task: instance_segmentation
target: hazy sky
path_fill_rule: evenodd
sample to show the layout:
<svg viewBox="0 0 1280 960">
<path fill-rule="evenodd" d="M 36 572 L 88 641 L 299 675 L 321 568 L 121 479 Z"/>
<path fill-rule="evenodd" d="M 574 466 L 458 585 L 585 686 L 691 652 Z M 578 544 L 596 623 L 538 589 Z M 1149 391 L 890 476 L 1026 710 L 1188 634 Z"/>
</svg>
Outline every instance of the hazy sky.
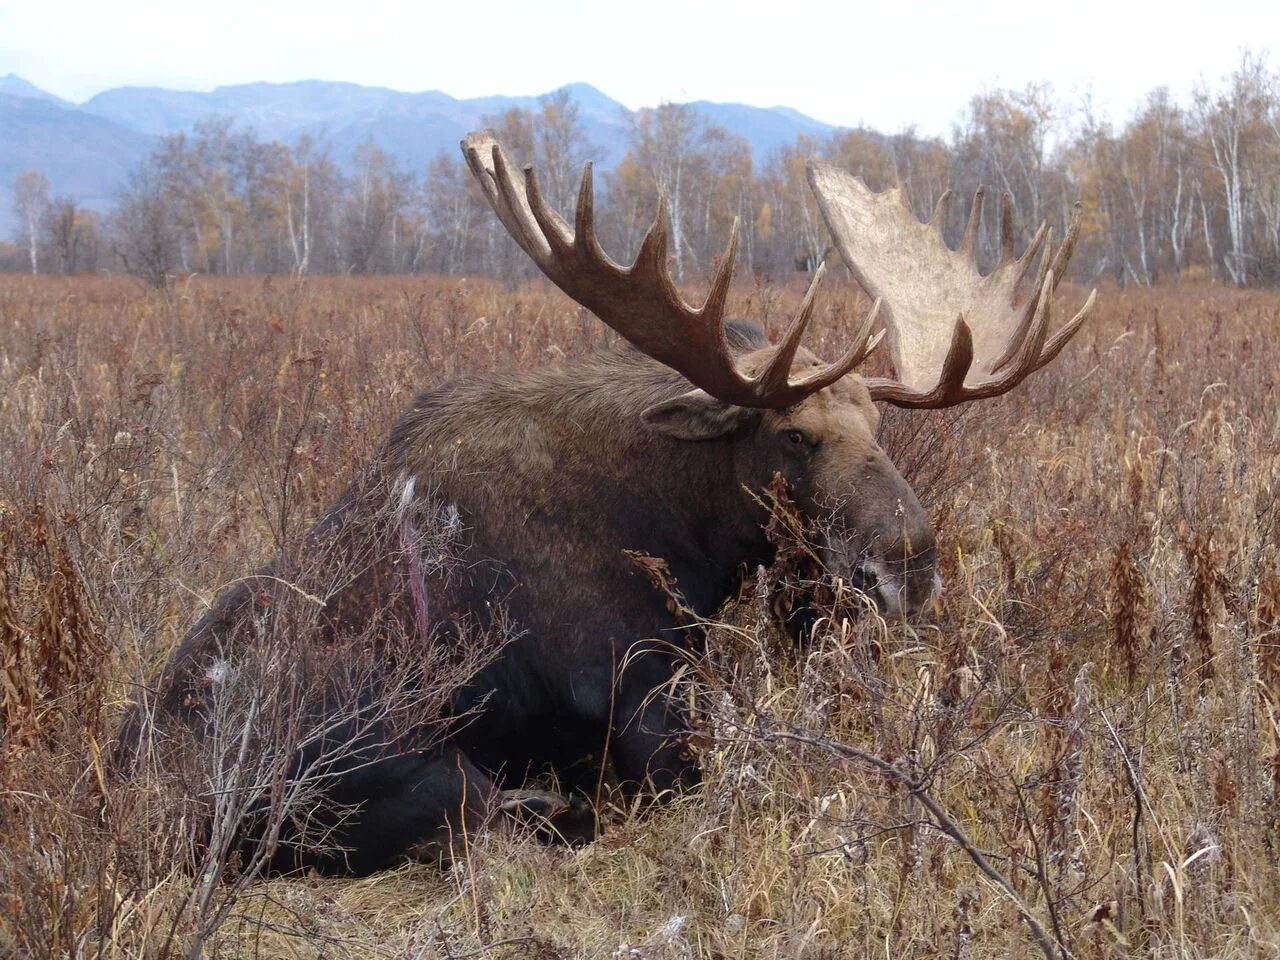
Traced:
<svg viewBox="0 0 1280 960">
<path fill-rule="evenodd" d="M 0 75 L 11 72 L 76 102 L 113 85 L 154 85 L 194 89 L 259 80 L 337 79 L 410 91 L 438 89 L 456 96 L 542 93 L 571 81 L 586 80 L 632 108 L 670 100 L 703 99 L 790 106 L 832 124 L 872 126 L 891 133 L 913 123 L 924 133 L 946 133 L 977 91 L 1049 80 L 1058 98 L 1077 103 L 1087 91 L 1102 113 L 1121 120 L 1152 87 L 1164 84 L 1184 97 L 1202 77 L 1214 81 L 1234 68 L 1245 45 L 1259 53 L 1280 45 L 1280 1 L 1237 0 L 1196 3 L 1085 0 L 1081 2 L 817 2 L 810 0 L 652 0 L 628 3 L 547 2 L 530 4 L 493 0 L 354 0 L 220 0 L 196 4 L 163 0 L 0 0 Z"/>
</svg>

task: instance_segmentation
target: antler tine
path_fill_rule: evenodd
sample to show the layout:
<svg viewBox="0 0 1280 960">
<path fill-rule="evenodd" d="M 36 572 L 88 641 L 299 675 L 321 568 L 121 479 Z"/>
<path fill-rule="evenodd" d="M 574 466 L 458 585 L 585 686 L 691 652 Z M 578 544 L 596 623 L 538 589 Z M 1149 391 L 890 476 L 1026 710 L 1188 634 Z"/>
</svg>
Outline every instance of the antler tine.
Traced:
<svg viewBox="0 0 1280 960">
<path fill-rule="evenodd" d="M 594 225 L 594 194 L 593 165 L 591 161 L 587 161 L 584 166 L 579 188 L 574 223 L 574 246 L 593 258 L 607 260 L 610 266 L 618 266 L 604 252 L 597 241 Z"/>
<path fill-rule="evenodd" d="M 1065 324 L 1051 337 L 1041 353 L 1032 372 L 1041 368 L 1056 358 L 1063 348 L 1075 335 L 1092 312 L 1096 303 L 1097 293 L 1096 289 L 1091 292 L 1084 305 L 1070 321 Z"/>
<path fill-rule="evenodd" d="M 703 304 L 690 318 L 703 327 L 705 339 L 709 340 L 719 363 L 723 368 L 737 372 L 737 367 L 727 340 L 724 323 L 724 315 L 735 264 L 739 237 L 739 220 L 735 216 L 726 249 Z M 675 295 L 679 296 L 668 276 L 668 286 Z"/>
<path fill-rule="evenodd" d="M 575 250 L 575 236 L 570 235 L 568 225 L 560 215 L 547 204 L 542 196 L 534 168 L 530 165 L 524 168 L 525 192 L 528 206 L 544 238 L 550 246 L 553 259 L 562 262 L 571 258 Z"/>
<path fill-rule="evenodd" d="M 681 298 L 667 266 L 667 251 L 670 221 L 665 197 L 660 198 L 656 217 L 644 237 L 634 262 L 627 268 L 615 262 L 599 247 L 594 225 L 594 188 L 591 164 L 585 166 L 572 227 L 544 200 L 534 168 L 526 166 L 522 181 L 514 177 L 504 153 L 490 133 L 474 133 L 463 141 L 464 154 L 486 197 L 511 235 L 551 281 L 643 352 L 685 376 L 691 383 L 725 402 L 757 408 L 786 407 L 834 380 L 831 367 L 823 371 L 824 383 L 809 378 L 798 384 L 789 383 L 788 373 L 812 310 L 812 286 L 796 322 L 761 377 L 749 377 L 738 369 L 726 336 L 724 316 L 737 253 L 739 225 L 735 219 L 726 250 L 701 307 L 695 309 Z"/>
<path fill-rule="evenodd" d="M 941 236 L 945 225 L 945 215 L 953 194 L 951 189 L 945 189 L 936 202 L 934 210 L 929 222 L 929 224 L 935 227 L 940 237 Z"/>
<path fill-rule="evenodd" d="M 1011 387 L 1031 372 L 1038 362 L 1045 339 L 1050 315 L 1050 303 L 1055 284 L 1052 269 L 1042 274 L 1036 294 L 1031 297 L 1028 306 L 1029 315 L 1024 329 L 1012 339 L 1005 357 L 995 364 L 992 371 L 998 373 L 1008 365 L 1009 370 L 1000 380 L 1001 384 Z"/>
<path fill-rule="evenodd" d="M 723 316 L 732 279 L 739 240 L 740 219 L 735 216 L 731 228 L 729 240 L 702 307 L 698 309 L 699 316 L 713 315 L 723 327 Z"/>
<path fill-rule="evenodd" d="M 667 246 L 670 227 L 669 209 L 664 192 L 659 198 L 658 212 L 653 223 L 642 240 L 640 249 L 630 270 L 620 269 L 621 274 L 639 282 L 641 287 L 654 285 L 663 303 L 680 316 L 694 342 L 714 357 L 716 369 L 733 373 L 728 387 L 720 386 L 720 391 L 733 390 L 735 379 L 745 386 L 747 381 L 736 369 L 724 331 L 723 314 L 736 257 L 739 225 L 735 218 L 726 252 L 702 306 L 696 309 L 687 303 L 676 288 L 667 268 Z M 691 381 L 718 396 L 719 392 L 711 389 L 686 370 L 677 366 Z"/>
<path fill-rule="evenodd" d="M 631 269 L 622 271 L 642 287 L 648 284 L 656 285 L 657 292 L 665 303 L 677 309 L 686 321 L 693 315 L 693 308 L 685 302 L 674 285 L 667 268 L 667 254 L 670 226 L 669 209 L 665 192 L 659 195 L 658 209 L 653 222 L 643 238 L 636 258 Z"/>
<path fill-rule="evenodd" d="M 958 318 L 950 347 L 942 369 L 937 390 L 942 391 L 944 396 L 951 397 L 963 392 L 965 380 L 972 365 L 974 357 L 974 349 L 972 335 L 969 325 L 962 318 Z"/>
<path fill-rule="evenodd" d="M 973 361 L 974 353 L 972 334 L 968 325 L 962 318 L 957 318 L 950 343 L 938 382 L 931 390 L 923 391 L 910 388 L 897 381 L 883 378 L 868 378 L 864 380 L 874 400 L 882 400 L 906 407 L 925 408 L 947 407 L 966 400 L 964 382 Z"/>
<path fill-rule="evenodd" d="M 827 369 L 840 371 L 838 376 L 844 376 L 861 363 L 876 349 L 886 336 L 886 331 L 882 329 L 873 333 L 883 308 L 883 298 L 877 298 L 864 318 L 863 322 L 845 354 Z M 833 381 L 839 377 L 833 377 Z"/>
<path fill-rule="evenodd" d="M 1001 265 L 1011 262 L 1014 258 L 1013 197 L 1009 191 L 1005 191 L 1001 196 L 1000 223 L 1000 237 L 1001 253 L 999 261 Z"/>
<path fill-rule="evenodd" d="M 1015 357 L 1020 356 L 1029 331 L 1035 319 L 1045 278 L 1050 271 L 1050 264 L 1053 259 L 1053 229 L 1043 223 L 1024 255 L 1017 279 L 1019 284 L 1035 262 L 1034 253 L 1043 243 L 1045 247 L 1044 256 L 1039 260 L 1037 274 L 1016 325 L 1002 353 L 997 356 L 990 368 L 993 373 L 997 373 L 1006 367 Z"/>
<path fill-rule="evenodd" d="M 846 376 L 869 356 L 885 337 L 885 330 L 881 330 L 872 335 L 882 309 L 883 300 L 877 298 L 844 355 L 835 362 L 791 385 L 790 389 L 796 392 L 796 400 L 801 399 L 808 394 L 824 388 Z"/>
<path fill-rule="evenodd" d="M 665 193 L 659 196 L 658 208 L 653 221 L 643 237 L 631 270 L 633 274 L 643 271 L 646 275 L 664 273 L 667 253 L 669 217 Z"/>
<path fill-rule="evenodd" d="M 1047 238 L 1051 238 L 1051 229 L 1046 222 L 1042 221 L 1027 248 L 1014 264 L 1018 267 L 1014 282 L 1015 289 L 1020 286 L 1036 262 L 1036 257 Z"/>
<path fill-rule="evenodd" d="M 870 356 L 887 334 L 883 328 L 872 335 L 883 306 L 883 300 L 877 297 L 862 323 L 845 355 L 835 362 L 834 367 L 848 366 L 843 373 L 847 373 Z"/>
<path fill-rule="evenodd" d="M 482 161 L 479 148 L 464 141 L 464 156 L 485 197 L 493 208 L 510 234 L 532 259 L 541 266 L 544 259 L 540 248 L 531 244 L 525 233 L 524 225 L 513 209 L 509 201 L 500 188 L 498 180 L 499 160 L 491 156 L 490 161 L 492 168 L 487 168 Z"/>
<path fill-rule="evenodd" d="M 825 261 L 818 265 L 809 284 L 798 312 L 766 367 L 757 378 L 761 390 L 767 392 L 782 390 L 788 385 L 791 367 L 802 337 L 812 313 L 817 289 L 821 282 L 825 273 L 826 265 Z"/>
<path fill-rule="evenodd" d="M 963 255 L 971 262 L 976 263 L 977 253 L 977 244 L 982 215 L 983 203 L 986 188 L 983 184 L 976 189 L 973 199 L 970 212 L 960 250 Z"/>
<path fill-rule="evenodd" d="M 527 197 L 520 196 L 515 181 L 500 149 L 495 145 L 492 152 L 493 171 L 489 173 L 494 185 L 494 195 L 490 198 L 492 202 L 497 199 L 508 215 L 504 218 L 499 210 L 500 217 L 519 244 L 544 272 L 554 267 L 554 259 L 550 244 L 537 225 L 529 206 Z"/>
<path fill-rule="evenodd" d="M 844 357 L 837 361 L 834 366 L 843 368 L 842 375 L 850 372 L 868 358 L 886 337 L 887 331 L 883 328 L 871 335 L 882 309 L 883 299 L 877 298 L 864 320 L 863 326 Z"/>
<path fill-rule="evenodd" d="M 1061 246 L 1053 260 L 1052 269 L 1054 273 L 1060 280 L 1067 264 L 1071 259 L 1077 242 L 1081 224 L 1083 206 L 1078 200 L 1074 205 L 1067 231 Z"/>
</svg>

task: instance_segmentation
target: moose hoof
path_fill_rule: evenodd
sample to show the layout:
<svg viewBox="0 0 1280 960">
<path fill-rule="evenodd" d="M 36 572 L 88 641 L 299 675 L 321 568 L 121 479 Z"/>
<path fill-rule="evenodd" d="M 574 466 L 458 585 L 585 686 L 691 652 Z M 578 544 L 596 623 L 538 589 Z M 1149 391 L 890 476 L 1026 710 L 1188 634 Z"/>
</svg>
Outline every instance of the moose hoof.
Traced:
<svg viewBox="0 0 1280 960">
<path fill-rule="evenodd" d="M 547 790 L 505 790 L 500 797 L 499 809 L 507 816 L 521 823 L 536 823 L 541 820 L 550 820 L 569 809 L 570 801 L 561 795 Z"/>
<path fill-rule="evenodd" d="M 509 828 L 524 829 L 543 842 L 575 845 L 592 841 L 595 834 L 595 816 L 590 804 L 583 798 L 570 799 L 554 792 L 529 789 L 503 791 L 498 806 Z"/>
</svg>

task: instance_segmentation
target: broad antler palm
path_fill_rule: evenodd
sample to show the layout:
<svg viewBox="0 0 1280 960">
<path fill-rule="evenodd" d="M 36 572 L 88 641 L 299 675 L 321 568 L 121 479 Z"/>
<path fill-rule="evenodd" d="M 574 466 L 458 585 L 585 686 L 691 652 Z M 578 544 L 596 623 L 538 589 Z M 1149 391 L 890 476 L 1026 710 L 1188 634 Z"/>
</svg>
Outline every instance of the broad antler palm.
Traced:
<svg viewBox="0 0 1280 960">
<path fill-rule="evenodd" d="M 1079 229 L 1080 208 L 1078 203 L 1062 246 L 1054 254 L 1051 231 L 1043 223 L 1020 258 L 1013 258 L 1012 212 L 1007 196 L 1002 204 L 1000 263 L 985 277 L 977 269 L 976 250 L 984 189 L 977 190 L 960 250 L 950 250 L 941 237 L 942 222 L 949 193 L 943 195 L 929 224 L 921 223 L 912 213 L 900 188 L 876 194 L 859 178 L 823 162 L 810 161 L 807 174 L 825 220 L 845 263 L 866 292 L 881 303 L 897 380 L 866 378 L 873 399 L 915 408 L 944 407 L 1004 393 L 1055 358 L 1093 310 L 1097 291 L 1093 291 L 1080 311 L 1051 337 L 1047 336 L 1052 295 L 1073 252 Z M 1042 247 L 1044 251 L 1033 284 L 1022 290 Z"/>
<path fill-rule="evenodd" d="M 873 306 L 843 358 L 795 382 L 789 381 L 792 364 L 811 313 L 822 270 L 816 272 L 796 317 L 767 364 L 752 376 L 738 368 L 725 336 L 724 313 L 737 247 L 737 222 L 703 305 L 696 309 L 685 303 L 673 283 L 667 267 L 668 212 L 664 199 L 631 267 L 622 267 L 600 248 L 594 229 L 592 164 L 585 166 L 573 228 L 543 200 L 532 166 L 524 169 L 522 179 L 514 176 L 499 144 L 490 133 L 472 133 L 461 143 L 465 157 L 492 207 L 516 241 L 551 281 L 643 352 L 681 373 L 694 385 L 725 402 L 748 407 L 777 409 L 790 406 L 840 379 L 860 364 L 881 339 L 872 335 L 880 304 Z"/>
</svg>

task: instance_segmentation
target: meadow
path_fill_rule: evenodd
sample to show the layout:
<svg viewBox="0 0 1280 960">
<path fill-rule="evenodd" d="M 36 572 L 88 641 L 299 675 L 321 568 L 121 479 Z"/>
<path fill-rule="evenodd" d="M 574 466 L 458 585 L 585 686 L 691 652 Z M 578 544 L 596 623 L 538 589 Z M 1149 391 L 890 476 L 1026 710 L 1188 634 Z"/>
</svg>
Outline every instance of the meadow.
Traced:
<svg viewBox="0 0 1280 960">
<path fill-rule="evenodd" d="M 417 863 L 360 880 L 217 878 L 198 899 L 187 859 L 190 831 L 158 780 L 116 777 L 107 758 L 126 707 L 217 590 L 295 540 L 339 492 L 416 392 L 457 374 L 563 363 L 610 340 L 608 329 L 545 284 L 409 278 L 191 279 L 157 291 L 120 277 L 34 278 L 0 277 L 0 952 L 14 956 L 701 958 L 1272 957 L 1280 948 L 1280 293 L 1206 287 L 1100 291 L 1099 310 L 1061 358 L 1008 396 L 946 413 L 885 412 L 882 442 L 919 491 L 937 526 L 945 589 L 931 617 L 914 625 L 886 624 L 837 590 L 810 644 L 795 645 L 776 623 L 801 574 L 787 562 L 756 574 L 711 628 L 707 656 L 690 674 L 705 781 L 700 789 L 654 811 L 609 807 L 602 838 L 584 847 L 544 846 L 521 836 L 482 834 L 448 870 Z M 808 338 L 818 353 L 834 359 L 866 304 L 850 282 L 827 282 Z M 729 312 L 780 329 L 798 304 L 804 284 L 738 280 Z"/>
</svg>

